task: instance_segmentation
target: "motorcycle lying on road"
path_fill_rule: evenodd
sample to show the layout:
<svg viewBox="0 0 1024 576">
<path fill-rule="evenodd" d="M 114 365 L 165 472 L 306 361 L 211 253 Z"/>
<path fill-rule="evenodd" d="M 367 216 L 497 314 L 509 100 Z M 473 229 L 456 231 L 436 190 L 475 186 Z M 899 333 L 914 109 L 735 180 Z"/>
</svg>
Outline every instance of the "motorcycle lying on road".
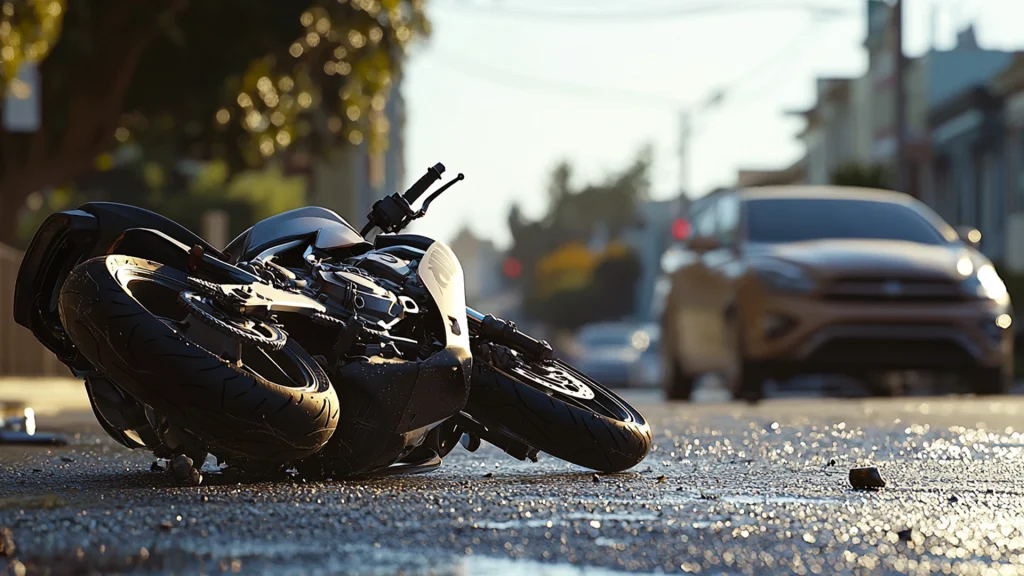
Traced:
<svg viewBox="0 0 1024 576">
<path fill-rule="evenodd" d="M 18 273 L 13 316 L 84 381 L 96 418 L 108 434 L 127 448 L 150 449 L 158 458 L 171 460 L 181 481 L 200 483 L 199 468 L 210 453 L 229 466 L 259 472 L 293 467 L 304 474 L 343 477 L 433 470 L 458 443 L 473 451 L 485 440 L 520 460 L 536 460 L 539 452 L 600 472 L 621 472 L 643 461 L 651 446 L 651 430 L 642 415 L 617 395 L 555 357 L 550 346 L 519 331 L 514 324 L 466 307 L 463 268 L 453 251 L 442 242 L 401 231 L 424 214 L 435 199 L 463 176 L 448 181 L 414 210 L 413 204 L 441 178 L 445 166 L 437 163 L 406 192 L 379 199 L 359 232 L 334 212 L 317 206 L 300 208 L 259 221 L 220 251 L 179 224 L 152 212 L 125 204 L 95 202 L 50 216 L 37 230 Z"/>
</svg>

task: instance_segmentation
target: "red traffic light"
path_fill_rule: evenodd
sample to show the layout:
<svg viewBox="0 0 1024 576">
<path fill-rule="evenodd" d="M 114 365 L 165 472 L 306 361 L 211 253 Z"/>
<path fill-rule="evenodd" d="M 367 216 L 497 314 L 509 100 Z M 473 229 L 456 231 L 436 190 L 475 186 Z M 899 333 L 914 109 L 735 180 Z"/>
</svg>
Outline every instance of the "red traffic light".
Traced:
<svg viewBox="0 0 1024 576">
<path fill-rule="evenodd" d="M 690 236 L 691 230 L 690 223 L 685 219 L 679 218 L 673 221 L 671 230 L 673 238 L 676 240 L 685 240 Z"/>
<path fill-rule="evenodd" d="M 504 261 L 502 269 L 505 276 L 510 279 L 516 279 L 522 274 L 522 265 L 518 259 L 510 257 Z"/>
</svg>

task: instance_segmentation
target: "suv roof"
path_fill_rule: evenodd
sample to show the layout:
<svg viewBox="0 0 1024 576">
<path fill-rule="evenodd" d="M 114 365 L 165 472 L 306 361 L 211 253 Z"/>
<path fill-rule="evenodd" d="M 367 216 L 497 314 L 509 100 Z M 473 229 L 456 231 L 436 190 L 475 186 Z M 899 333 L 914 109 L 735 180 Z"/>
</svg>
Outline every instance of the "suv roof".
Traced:
<svg viewBox="0 0 1024 576">
<path fill-rule="evenodd" d="M 742 199 L 769 198 L 812 198 L 866 200 L 897 203 L 911 203 L 914 199 L 906 194 L 894 191 L 869 188 L 836 186 L 792 185 L 794 186 L 778 186 L 746 188 L 736 190 Z"/>
</svg>

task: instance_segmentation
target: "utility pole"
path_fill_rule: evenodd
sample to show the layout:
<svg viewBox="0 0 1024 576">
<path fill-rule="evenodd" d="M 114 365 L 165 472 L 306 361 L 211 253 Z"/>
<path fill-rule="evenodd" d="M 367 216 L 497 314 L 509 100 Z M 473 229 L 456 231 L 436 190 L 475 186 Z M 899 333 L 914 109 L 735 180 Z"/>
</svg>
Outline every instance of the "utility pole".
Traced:
<svg viewBox="0 0 1024 576">
<path fill-rule="evenodd" d="M 721 104 L 725 100 L 726 90 L 720 89 L 713 92 L 703 101 L 689 108 L 684 108 L 679 111 L 680 133 L 679 149 L 678 149 L 680 165 L 679 183 L 681 193 L 687 194 L 691 193 L 689 178 L 689 150 L 695 116 Z"/>
<path fill-rule="evenodd" d="M 690 110 L 683 109 L 679 113 L 680 130 L 679 137 L 680 138 L 678 151 L 679 155 L 679 179 L 680 193 L 689 195 L 691 191 L 689 189 L 689 169 L 688 154 L 689 142 L 692 131 L 692 119 Z"/>
<path fill-rule="evenodd" d="M 906 115 L 905 63 L 903 33 L 903 0 L 895 0 L 893 8 L 893 17 L 892 24 L 894 28 L 895 42 L 894 66 L 895 82 L 895 100 L 896 148 L 896 177 L 895 186 L 896 190 L 909 193 L 916 192 L 910 190 L 908 184 L 906 154 L 906 138 L 907 134 Z"/>
</svg>

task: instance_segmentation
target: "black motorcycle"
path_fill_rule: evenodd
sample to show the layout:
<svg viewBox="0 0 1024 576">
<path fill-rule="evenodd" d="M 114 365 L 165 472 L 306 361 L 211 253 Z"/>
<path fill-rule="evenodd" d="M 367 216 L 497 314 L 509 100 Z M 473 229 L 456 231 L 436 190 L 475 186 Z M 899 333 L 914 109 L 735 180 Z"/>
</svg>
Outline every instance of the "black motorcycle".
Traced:
<svg viewBox="0 0 1024 576">
<path fill-rule="evenodd" d="M 342 477 L 432 470 L 459 443 L 473 451 L 485 440 L 521 460 L 535 460 L 539 451 L 600 472 L 621 472 L 643 461 L 651 446 L 651 430 L 641 414 L 618 396 L 556 358 L 549 344 L 518 331 L 513 324 L 466 307 L 462 266 L 449 246 L 426 237 L 399 233 L 461 176 L 432 193 L 418 210 L 411 206 L 442 176 L 444 165 L 437 164 L 407 191 L 376 202 L 361 233 L 332 211 L 311 206 L 276 215 L 254 225 L 220 251 L 181 225 L 152 212 L 124 204 L 96 202 L 50 216 L 36 232 L 18 273 L 14 304 L 14 317 L 84 381 L 95 415 L 107 433 L 128 448 L 145 448 L 177 465 L 183 480 L 200 481 L 198 469 L 209 454 L 235 468 L 277 471 L 291 466 L 304 473 Z"/>
</svg>

